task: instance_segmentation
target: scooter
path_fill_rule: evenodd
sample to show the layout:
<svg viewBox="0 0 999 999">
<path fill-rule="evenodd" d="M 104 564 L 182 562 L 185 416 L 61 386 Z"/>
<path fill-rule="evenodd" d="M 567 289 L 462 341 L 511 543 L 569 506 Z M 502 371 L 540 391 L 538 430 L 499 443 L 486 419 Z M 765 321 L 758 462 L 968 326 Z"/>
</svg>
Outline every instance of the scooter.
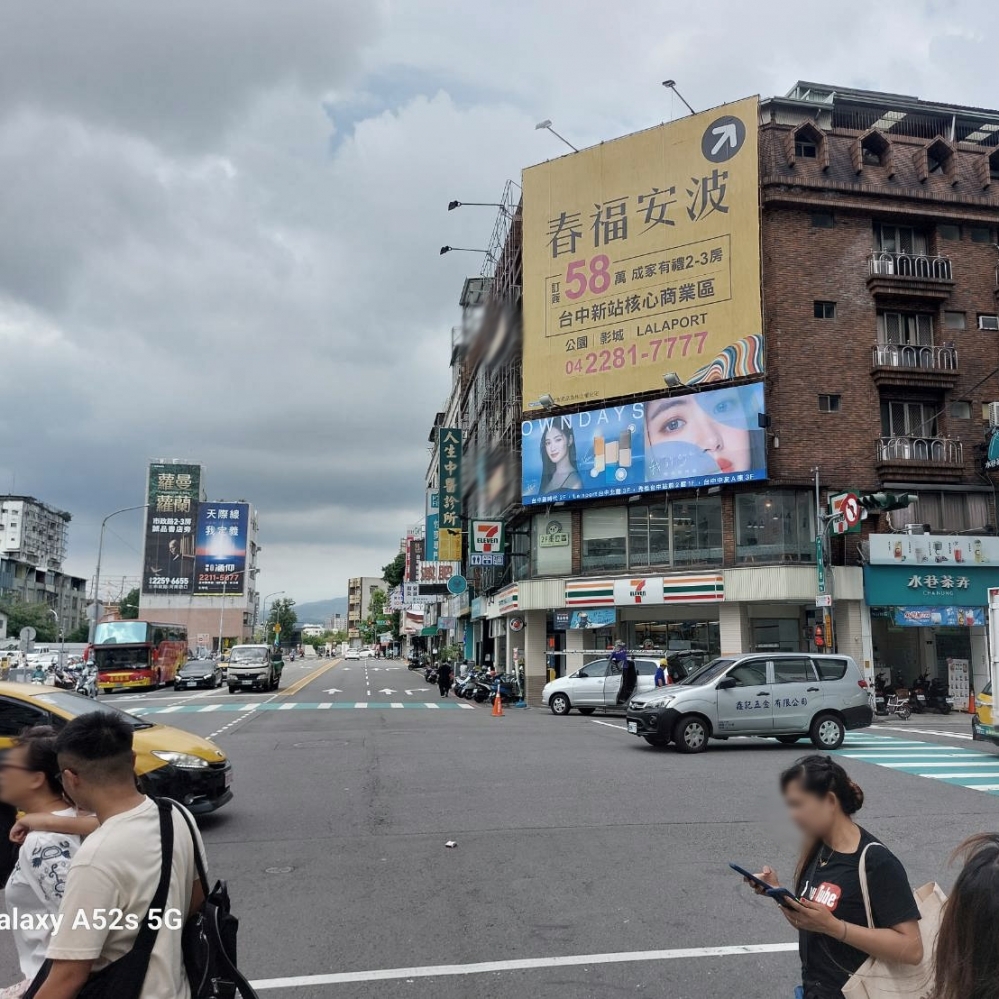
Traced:
<svg viewBox="0 0 999 999">
<path fill-rule="evenodd" d="M 921 714 L 926 712 L 928 706 L 926 690 L 929 684 L 928 678 L 924 675 L 920 675 L 914 682 L 910 695 L 910 705 L 914 713 Z"/>
<path fill-rule="evenodd" d="M 98 697 L 97 674 L 96 668 L 91 665 L 87 665 L 79 676 L 76 687 L 76 693 L 95 699 Z"/>
<path fill-rule="evenodd" d="M 954 699 L 950 696 L 947 686 L 942 680 L 935 679 L 930 681 L 926 690 L 927 706 L 932 710 L 945 715 L 950 713 L 954 707 Z"/>
</svg>

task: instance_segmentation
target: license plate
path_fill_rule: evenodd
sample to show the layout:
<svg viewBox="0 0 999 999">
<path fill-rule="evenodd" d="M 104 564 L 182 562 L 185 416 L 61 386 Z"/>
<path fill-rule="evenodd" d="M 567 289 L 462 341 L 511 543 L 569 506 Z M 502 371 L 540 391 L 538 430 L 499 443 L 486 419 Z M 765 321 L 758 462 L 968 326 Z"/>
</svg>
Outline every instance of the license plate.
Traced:
<svg viewBox="0 0 999 999">
<path fill-rule="evenodd" d="M 244 680 L 241 682 L 243 686 L 248 687 L 252 687 L 254 682 L 255 681 L 248 680 Z"/>
<path fill-rule="evenodd" d="M 227 789 L 232 783 L 233 777 L 233 773 L 231 769 L 225 773 L 224 784 Z"/>
<path fill-rule="evenodd" d="M 194 681 L 190 681 L 185 685 L 190 688 L 195 688 L 198 684 Z"/>
<path fill-rule="evenodd" d="M 638 725 L 637 721 L 627 721 L 627 729 L 630 734 L 638 734 Z"/>
</svg>

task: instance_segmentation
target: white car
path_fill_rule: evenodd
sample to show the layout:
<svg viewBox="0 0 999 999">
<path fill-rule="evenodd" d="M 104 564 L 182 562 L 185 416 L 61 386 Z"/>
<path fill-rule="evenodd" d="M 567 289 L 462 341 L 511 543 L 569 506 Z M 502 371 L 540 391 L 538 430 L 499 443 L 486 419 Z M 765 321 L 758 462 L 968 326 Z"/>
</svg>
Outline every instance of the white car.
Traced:
<svg viewBox="0 0 999 999">
<path fill-rule="evenodd" d="M 344 654 L 344 660 L 358 660 L 361 658 L 361 654 L 359 650 L 351 648 L 346 650 Z"/>
<path fill-rule="evenodd" d="M 626 704 L 617 704 L 621 683 L 620 667 L 608 658 L 602 658 L 590 663 L 571 675 L 559 678 L 547 684 L 542 690 L 542 700 L 555 715 L 567 715 L 574 707 L 583 715 L 592 714 L 597 708 L 625 710 Z M 672 650 L 665 654 L 671 681 L 675 683 L 702 667 L 709 655 L 699 650 Z M 631 697 L 653 691 L 655 687 L 654 675 L 660 662 L 660 657 L 635 656 L 637 683 Z"/>
<path fill-rule="evenodd" d="M 376 654 L 370 649 L 362 649 L 359 654 L 359 658 L 373 658 Z"/>
</svg>

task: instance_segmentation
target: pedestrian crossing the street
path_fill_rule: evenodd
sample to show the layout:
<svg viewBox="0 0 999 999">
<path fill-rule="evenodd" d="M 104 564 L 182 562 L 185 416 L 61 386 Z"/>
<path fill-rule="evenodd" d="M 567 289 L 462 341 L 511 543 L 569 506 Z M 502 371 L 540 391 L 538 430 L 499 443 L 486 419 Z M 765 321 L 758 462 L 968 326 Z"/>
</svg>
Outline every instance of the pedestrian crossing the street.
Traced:
<svg viewBox="0 0 999 999">
<path fill-rule="evenodd" d="M 862 733 L 850 733 L 837 755 L 851 759 L 992 794 L 999 794 L 999 756 L 989 752 L 968 748 Z"/>
<path fill-rule="evenodd" d="M 129 713 L 139 716 L 156 715 L 206 713 L 218 712 L 247 713 L 262 711 L 321 710 L 366 710 L 413 709 L 450 710 L 461 709 L 474 710 L 473 705 L 462 702 L 367 702 L 334 701 L 318 702 L 236 702 L 205 704 L 191 703 L 176 705 L 145 705 L 129 707 Z"/>
</svg>

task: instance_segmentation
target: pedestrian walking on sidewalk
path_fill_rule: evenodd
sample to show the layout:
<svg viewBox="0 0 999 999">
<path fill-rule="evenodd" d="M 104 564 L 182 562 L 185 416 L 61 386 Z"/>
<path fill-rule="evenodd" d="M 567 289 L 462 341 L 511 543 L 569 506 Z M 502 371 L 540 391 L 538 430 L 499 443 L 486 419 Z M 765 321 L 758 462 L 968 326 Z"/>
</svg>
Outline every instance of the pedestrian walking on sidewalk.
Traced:
<svg viewBox="0 0 999 999">
<path fill-rule="evenodd" d="M 920 914 L 903 865 L 886 847 L 853 820 L 865 800 L 862 790 L 831 757 L 815 754 L 803 758 L 781 774 L 780 784 L 791 819 L 804 835 L 804 847 L 793 884 L 795 899 L 785 899 L 780 911 L 799 934 L 804 999 L 843 999 L 843 987 L 869 955 L 895 964 L 919 965 L 924 955 L 919 926 Z M 873 927 L 869 927 L 861 883 L 862 862 L 869 890 Z M 781 886 L 776 872 L 768 865 L 757 877 L 774 887 Z"/>
<path fill-rule="evenodd" d="M 996 946 L 996 928 L 999 923 L 999 834 L 982 834 L 965 841 L 955 853 L 965 857 L 965 864 L 945 905 L 935 952 L 935 988 L 931 993 L 932 999 L 992 999 L 999 994 L 999 950 Z"/>
<path fill-rule="evenodd" d="M 438 671 L 438 683 L 440 694 L 443 698 L 449 696 L 452 679 L 452 666 L 450 662 L 441 662 Z"/>
</svg>

